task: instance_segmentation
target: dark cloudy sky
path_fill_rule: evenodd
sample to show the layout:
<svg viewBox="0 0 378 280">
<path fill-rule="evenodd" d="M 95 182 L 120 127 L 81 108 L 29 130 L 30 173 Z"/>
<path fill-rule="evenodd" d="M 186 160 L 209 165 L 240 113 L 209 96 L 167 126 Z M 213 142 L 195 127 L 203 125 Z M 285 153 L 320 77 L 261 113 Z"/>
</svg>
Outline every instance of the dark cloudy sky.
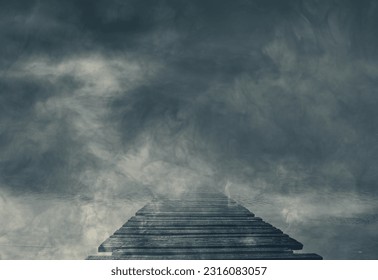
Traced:
<svg viewBox="0 0 378 280">
<path fill-rule="evenodd" d="M 371 0 L 310 0 L 156 1 L 137 0 L 65 1 L 31 1 L 2 1 L 0 5 L 0 241 L 0 259 L 18 258 L 84 258 L 150 198 L 160 194 L 181 192 L 186 189 L 204 185 L 214 186 L 236 198 L 262 217 L 273 221 L 308 247 L 326 258 L 378 258 L 378 202 L 378 2 Z"/>
</svg>

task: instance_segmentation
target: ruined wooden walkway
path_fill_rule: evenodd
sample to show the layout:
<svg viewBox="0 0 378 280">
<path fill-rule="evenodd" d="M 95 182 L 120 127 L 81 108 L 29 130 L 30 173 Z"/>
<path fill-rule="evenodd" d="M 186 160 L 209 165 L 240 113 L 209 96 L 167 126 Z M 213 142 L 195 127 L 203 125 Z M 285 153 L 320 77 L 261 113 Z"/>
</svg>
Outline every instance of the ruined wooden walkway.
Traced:
<svg viewBox="0 0 378 280">
<path fill-rule="evenodd" d="M 141 209 L 119 229 L 99 246 L 98 250 L 99 254 L 86 258 L 92 260 L 117 259 L 201 259 L 323 259 L 317 254 L 294 253 L 294 251 L 303 249 L 303 245 L 285 234 L 280 230 L 267 223 L 233 200 L 218 192 L 193 192 L 185 195 L 183 199 L 169 199 L 153 200 Z"/>
</svg>

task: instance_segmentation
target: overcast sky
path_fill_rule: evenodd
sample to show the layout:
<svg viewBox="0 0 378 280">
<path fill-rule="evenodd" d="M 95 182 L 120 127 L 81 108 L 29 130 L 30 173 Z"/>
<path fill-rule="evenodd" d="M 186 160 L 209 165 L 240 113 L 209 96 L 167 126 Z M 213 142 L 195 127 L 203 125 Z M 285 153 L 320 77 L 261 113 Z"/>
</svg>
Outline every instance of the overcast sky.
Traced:
<svg viewBox="0 0 378 280">
<path fill-rule="evenodd" d="M 298 195 L 317 192 L 340 193 L 376 197 L 378 173 L 378 1 L 300 0 L 169 1 L 117 0 L 83 1 L 30 1 L 2 1 L 0 11 L 0 200 L 4 204 L 20 197 L 40 195 L 82 197 L 90 200 L 123 197 L 129 200 L 206 185 L 227 189 L 247 189 L 271 195 Z M 34 212 L 39 203 L 29 202 Z M 1 236 L 6 236 L 9 230 L 5 229 Z M 12 221 L 8 221 L 8 228 L 12 228 Z"/>
</svg>

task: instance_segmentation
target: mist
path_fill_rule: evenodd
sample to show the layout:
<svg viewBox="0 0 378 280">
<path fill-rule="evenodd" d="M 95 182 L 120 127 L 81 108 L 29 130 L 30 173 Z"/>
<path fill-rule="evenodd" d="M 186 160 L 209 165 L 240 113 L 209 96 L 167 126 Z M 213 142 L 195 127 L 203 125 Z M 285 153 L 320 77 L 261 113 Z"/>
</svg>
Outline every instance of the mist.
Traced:
<svg viewBox="0 0 378 280">
<path fill-rule="evenodd" d="M 299 1 L 248 0 L 226 1 L 114 1 L 18 1 L 1 5 L 0 35 L 2 40 L 0 50 L 0 259 L 82 259 L 96 251 L 96 247 L 150 199 L 168 194 L 178 196 L 187 190 L 202 186 L 219 189 L 303 243 L 307 249 L 329 259 L 377 259 L 377 208 L 378 151 L 378 30 L 378 4 L 374 1 Z"/>
</svg>

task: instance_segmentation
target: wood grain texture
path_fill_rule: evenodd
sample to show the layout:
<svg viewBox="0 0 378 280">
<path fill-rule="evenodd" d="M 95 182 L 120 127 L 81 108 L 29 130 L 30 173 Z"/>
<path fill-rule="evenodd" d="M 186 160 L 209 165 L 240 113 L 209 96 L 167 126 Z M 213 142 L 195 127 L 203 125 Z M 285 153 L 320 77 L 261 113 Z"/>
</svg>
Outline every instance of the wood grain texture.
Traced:
<svg viewBox="0 0 378 280">
<path fill-rule="evenodd" d="M 304 246 L 297 241 L 255 215 L 246 208 L 219 192 L 200 191 L 185 194 L 182 199 L 171 199 L 163 198 L 154 200 L 144 206 L 119 229 L 99 246 L 98 251 L 112 255 L 104 255 L 90 256 L 86 258 L 91 260 L 136 259 L 223 259 L 322 259 L 318 254 L 302 254 L 294 253 L 293 250 L 301 250 Z"/>
</svg>

